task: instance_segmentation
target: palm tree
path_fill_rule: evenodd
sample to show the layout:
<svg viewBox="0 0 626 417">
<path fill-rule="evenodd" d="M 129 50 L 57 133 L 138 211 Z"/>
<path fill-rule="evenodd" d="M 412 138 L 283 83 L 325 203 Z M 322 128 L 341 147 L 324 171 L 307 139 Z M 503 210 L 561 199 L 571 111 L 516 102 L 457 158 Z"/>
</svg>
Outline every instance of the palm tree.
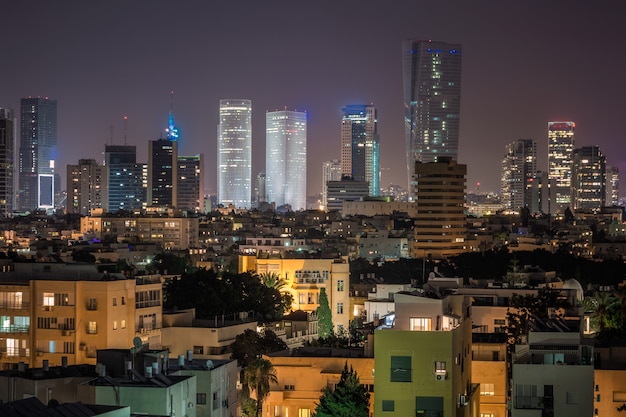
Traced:
<svg viewBox="0 0 626 417">
<path fill-rule="evenodd" d="M 597 329 L 597 333 L 601 334 L 605 329 L 605 325 L 610 316 L 612 311 L 618 303 L 618 299 L 607 292 L 603 292 L 595 291 L 593 296 L 585 299 L 585 308 L 591 312 L 591 317 Z"/>
<path fill-rule="evenodd" d="M 256 414 L 254 416 L 259 417 L 262 410 L 262 402 L 269 394 L 271 383 L 277 384 L 278 382 L 275 370 L 271 362 L 265 359 L 257 358 L 250 363 L 244 370 L 244 383 L 248 386 L 250 390 L 255 389 L 257 400 Z"/>
<path fill-rule="evenodd" d="M 266 287 L 276 289 L 280 291 L 286 286 L 285 280 L 280 277 L 277 273 L 273 272 L 266 272 L 259 275 L 262 282 Z"/>
</svg>

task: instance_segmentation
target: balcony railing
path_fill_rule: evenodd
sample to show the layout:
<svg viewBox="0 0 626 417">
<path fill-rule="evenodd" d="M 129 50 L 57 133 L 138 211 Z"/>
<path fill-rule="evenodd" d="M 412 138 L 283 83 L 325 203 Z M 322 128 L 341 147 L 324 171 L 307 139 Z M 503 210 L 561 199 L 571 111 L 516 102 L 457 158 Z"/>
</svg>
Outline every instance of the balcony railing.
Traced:
<svg viewBox="0 0 626 417">
<path fill-rule="evenodd" d="M 30 326 L 12 325 L 8 325 L 10 326 L 0 327 L 0 333 L 28 333 L 30 329 Z"/>
<path fill-rule="evenodd" d="M 0 309 L 18 310 L 22 310 L 29 309 L 30 307 L 30 302 L 24 302 L 24 301 L 20 303 L 12 302 L 0 302 Z"/>
</svg>

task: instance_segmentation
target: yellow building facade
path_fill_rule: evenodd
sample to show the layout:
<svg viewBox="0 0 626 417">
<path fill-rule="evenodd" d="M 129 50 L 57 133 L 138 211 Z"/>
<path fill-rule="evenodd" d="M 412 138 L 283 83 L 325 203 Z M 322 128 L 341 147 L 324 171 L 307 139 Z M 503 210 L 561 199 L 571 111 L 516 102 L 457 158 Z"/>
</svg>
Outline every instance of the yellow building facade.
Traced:
<svg viewBox="0 0 626 417">
<path fill-rule="evenodd" d="M 328 259 L 297 259 L 277 258 L 261 259 L 254 256 L 239 256 L 239 272 L 252 271 L 259 274 L 274 273 L 284 280 L 286 284 L 282 290 L 290 293 L 293 297 L 293 310 L 302 310 L 308 312 L 315 312 L 319 306 L 319 296 L 321 288 L 325 288 L 327 294 L 335 331 L 348 330 L 349 322 L 354 318 L 350 308 L 349 285 L 349 265 L 347 257 Z"/>
</svg>

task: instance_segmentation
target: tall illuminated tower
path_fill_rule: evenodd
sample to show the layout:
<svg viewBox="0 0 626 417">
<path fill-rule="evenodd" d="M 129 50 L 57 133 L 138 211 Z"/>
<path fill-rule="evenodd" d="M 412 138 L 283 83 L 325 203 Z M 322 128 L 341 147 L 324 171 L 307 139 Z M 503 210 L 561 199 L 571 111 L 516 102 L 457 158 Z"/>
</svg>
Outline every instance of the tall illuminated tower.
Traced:
<svg viewBox="0 0 626 417">
<path fill-rule="evenodd" d="M 537 165 L 536 144 L 534 140 L 530 139 L 519 139 L 505 146 L 505 153 L 502 163 L 502 169 L 501 188 L 503 204 L 506 208 L 517 210 L 523 207 L 527 207 L 531 205 L 532 190 L 532 184 L 537 171 Z"/>
<path fill-rule="evenodd" d="M 218 182 L 218 203 L 227 206 L 231 204 L 238 208 L 251 208 L 252 181 L 251 177 L 252 149 L 251 100 L 224 99 L 220 101 L 220 122 L 218 126 L 217 156 Z"/>
<path fill-rule="evenodd" d="M 12 109 L 0 107 L 0 216 L 6 216 L 12 214 L 14 207 L 14 199 L 15 195 L 14 190 L 15 174 L 14 170 L 15 138 L 15 121 Z"/>
<path fill-rule="evenodd" d="M 204 185 L 204 159 L 203 154 L 192 156 L 178 156 L 178 169 L 177 173 L 178 177 L 177 188 L 177 207 L 183 210 L 197 212 L 201 212 L 203 209 Z"/>
<path fill-rule="evenodd" d="M 148 176 L 147 199 L 148 205 L 164 207 L 177 207 L 178 187 L 178 142 L 174 140 L 163 139 L 159 139 L 154 141 L 149 141 L 148 166 L 149 171 Z"/>
<path fill-rule="evenodd" d="M 574 150 L 572 160 L 572 208 L 578 210 L 586 210 L 599 211 L 602 207 L 606 205 L 606 158 L 600 150 L 598 146 L 586 146 Z"/>
<path fill-rule="evenodd" d="M 292 210 L 306 210 L 306 184 L 307 128 L 307 114 L 303 112 L 285 110 L 266 113 L 266 198 L 268 202 L 275 203 L 277 207 L 287 204 L 291 206 Z"/>
<path fill-rule="evenodd" d="M 379 161 L 379 153 L 380 145 L 377 127 L 377 109 L 372 105 L 348 105 L 342 109 L 341 146 L 341 163 L 342 175 L 350 176 L 356 181 L 367 181 L 369 185 L 369 195 L 378 197 L 380 188 L 379 181 L 380 170 Z"/>
<path fill-rule="evenodd" d="M 617 167 L 607 166 L 606 173 L 606 198 L 605 198 L 607 206 L 615 206 L 619 205 L 619 168 Z"/>
<path fill-rule="evenodd" d="M 136 163 L 136 146 L 124 145 L 105 145 L 105 164 L 107 172 L 108 182 L 108 212 L 116 212 L 120 210 L 133 210 L 140 209 L 146 205 L 147 185 L 147 170 L 144 163 Z"/>
<path fill-rule="evenodd" d="M 415 192 L 415 162 L 438 162 L 441 156 L 457 160 L 460 119 L 461 83 L 461 45 L 438 41 L 413 39 L 405 41 L 403 45 L 404 102 L 405 112 L 405 129 L 407 152 L 407 166 L 410 193 Z M 414 194 L 409 195 L 414 198 Z"/>
<path fill-rule="evenodd" d="M 39 208 L 49 209 L 54 207 L 55 184 L 54 178 L 57 141 L 57 101 L 47 98 L 28 98 L 21 99 L 19 174 L 19 208 L 22 212 Z"/>
<path fill-rule="evenodd" d="M 572 159 L 574 147 L 574 139 L 575 123 L 571 121 L 556 122 L 548 122 L 548 179 L 555 184 L 555 204 L 551 204 L 551 211 L 561 211 L 570 206 L 571 198 L 571 191 Z"/>
</svg>

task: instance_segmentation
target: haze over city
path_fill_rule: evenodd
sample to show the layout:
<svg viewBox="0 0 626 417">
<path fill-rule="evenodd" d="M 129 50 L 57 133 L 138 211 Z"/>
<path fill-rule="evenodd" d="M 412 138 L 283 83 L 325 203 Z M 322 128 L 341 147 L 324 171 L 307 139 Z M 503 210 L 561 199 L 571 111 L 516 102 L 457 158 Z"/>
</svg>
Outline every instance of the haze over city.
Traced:
<svg viewBox="0 0 626 417">
<path fill-rule="evenodd" d="M 626 172 L 626 131 L 622 119 L 626 112 L 623 44 L 626 6 L 616 0 L 592 4 L 585 2 L 403 1 L 387 2 L 363 1 L 321 1 L 302 3 L 279 1 L 224 3 L 194 1 L 86 2 L 68 1 L 61 4 L 36 1 L 12 2 L 3 6 L 4 23 L 0 29 L 4 54 L 0 87 L 0 106 L 19 109 L 19 99 L 28 96 L 47 96 L 58 100 L 58 149 L 57 170 L 64 178 L 66 165 L 85 157 L 102 161 L 105 143 L 137 145 L 139 161 L 147 161 L 147 142 L 164 136 L 174 90 L 173 111 L 181 133 L 180 154 L 205 153 L 206 192 L 216 193 L 216 131 L 220 98 L 243 98 L 253 100 L 253 176 L 265 167 L 265 111 L 285 108 L 308 112 L 308 195 L 321 191 L 321 162 L 339 157 L 341 108 L 347 104 L 372 103 L 378 108 L 382 186 L 407 183 L 402 77 L 402 41 L 411 38 L 440 40 L 462 44 L 463 52 L 459 162 L 468 164 L 468 191 L 473 191 L 479 181 L 483 191 L 498 189 L 504 145 L 520 137 L 537 140 L 540 169 L 547 169 L 547 121 L 570 120 L 576 122 L 576 146 L 599 145 L 609 164 Z M 128 116 L 126 133 L 122 119 Z"/>
</svg>

